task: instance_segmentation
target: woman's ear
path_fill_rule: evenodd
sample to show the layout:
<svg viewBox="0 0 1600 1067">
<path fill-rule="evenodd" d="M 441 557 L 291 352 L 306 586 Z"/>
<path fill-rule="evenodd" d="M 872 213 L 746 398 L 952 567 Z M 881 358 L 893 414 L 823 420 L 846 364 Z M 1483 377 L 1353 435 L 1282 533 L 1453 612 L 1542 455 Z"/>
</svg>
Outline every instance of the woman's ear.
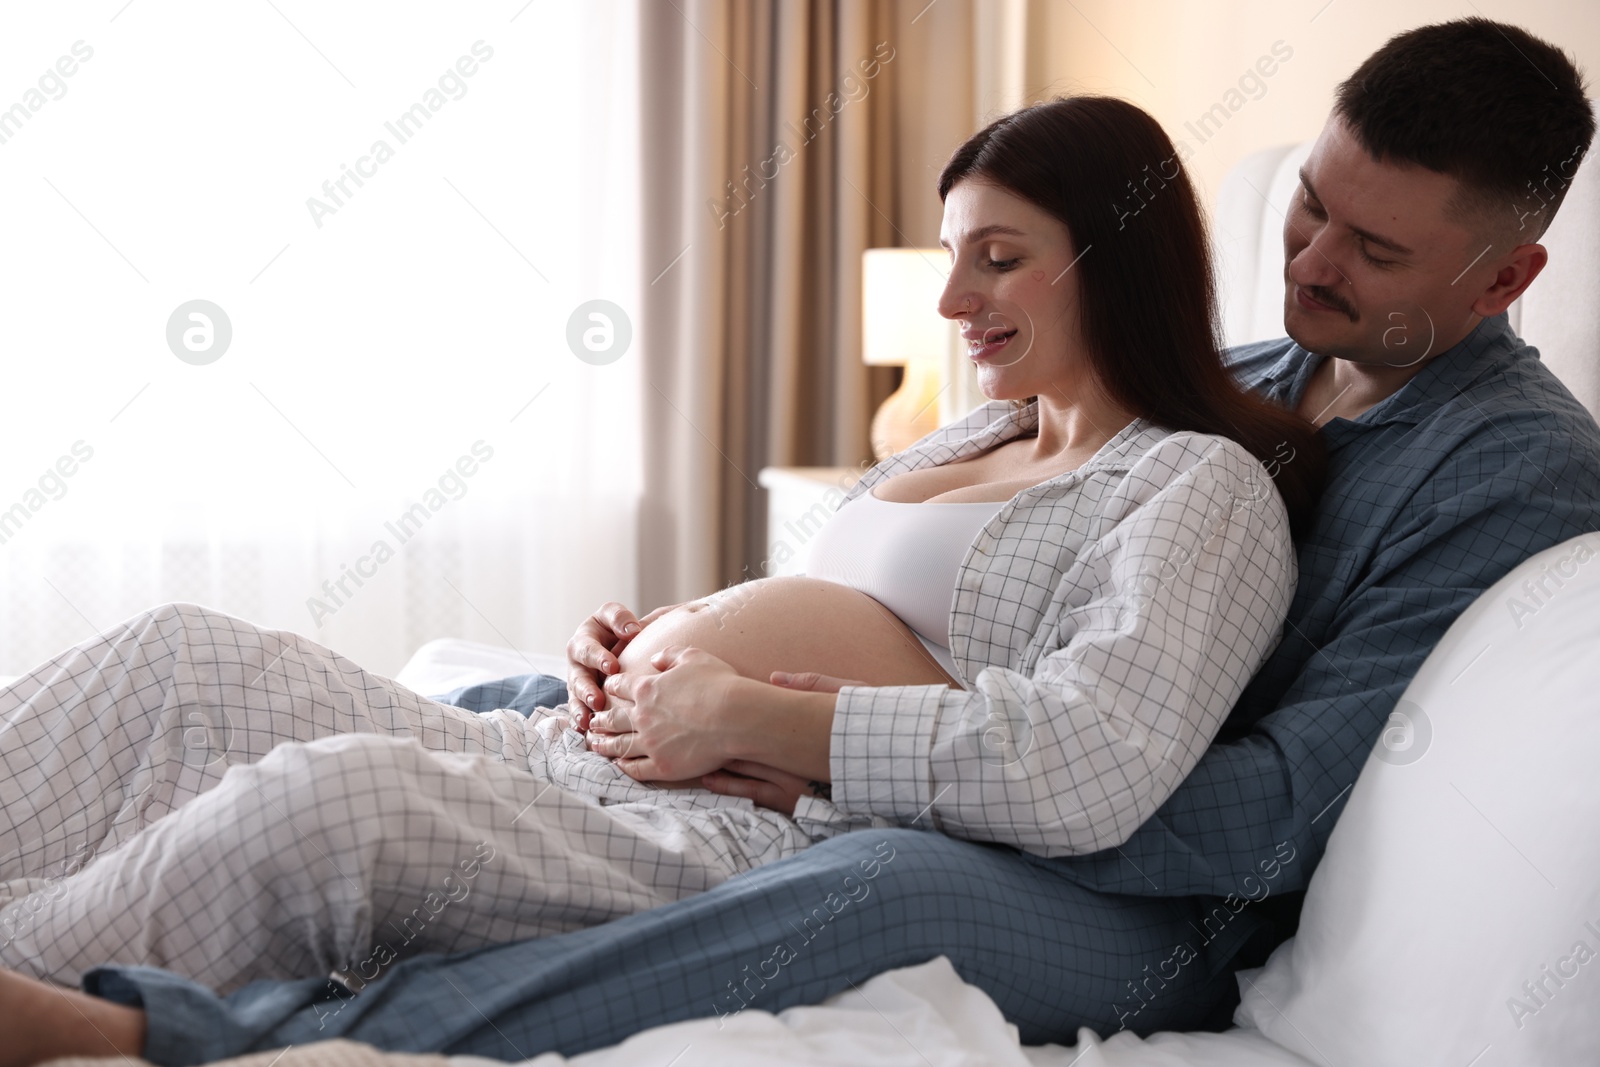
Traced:
<svg viewBox="0 0 1600 1067">
<path fill-rule="evenodd" d="M 1472 305 L 1473 312 L 1485 318 L 1496 316 L 1505 311 L 1541 273 L 1549 259 L 1544 245 L 1531 243 L 1515 247 L 1500 268 L 1489 288 L 1484 291 Z"/>
</svg>

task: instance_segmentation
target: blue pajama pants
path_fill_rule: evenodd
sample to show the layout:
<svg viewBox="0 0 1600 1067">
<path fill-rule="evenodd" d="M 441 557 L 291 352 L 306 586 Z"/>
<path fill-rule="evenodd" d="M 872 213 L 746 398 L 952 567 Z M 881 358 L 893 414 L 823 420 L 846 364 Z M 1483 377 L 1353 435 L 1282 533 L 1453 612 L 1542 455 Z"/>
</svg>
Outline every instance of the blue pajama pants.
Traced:
<svg viewBox="0 0 1600 1067">
<path fill-rule="evenodd" d="M 933 832 L 897 829 L 848 833 L 679 902 L 584 930 L 445 956 L 416 956 L 397 963 L 378 980 L 353 993 L 323 977 L 254 983 L 224 998 L 178 975 L 147 967 L 106 967 L 84 976 L 86 991 L 148 1012 L 147 1060 L 175 1067 L 338 1036 L 392 1051 L 467 1053 L 514 1061 L 552 1050 L 571 1055 L 615 1043 L 644 1028 L 689 1019 L 816 1003 L 887 970 L 947 955 L 961 976 L 986 991 L 1028 1043 L 1073 1042 L 1081 1025 L 1102 1033 L 1224 1027 L 1237 996 L 1227 951 L 1205 943 L 1206 902 L 1197 899 L 1112 896 L 1077 886 L 1057 866 L 1011 849 L 961 842 Z M 463 706 L 505 699 L 505 689 L 451 694 Z M 539 703 L 554 703 L 549 683 L 538 683 Z"/>
</svg>

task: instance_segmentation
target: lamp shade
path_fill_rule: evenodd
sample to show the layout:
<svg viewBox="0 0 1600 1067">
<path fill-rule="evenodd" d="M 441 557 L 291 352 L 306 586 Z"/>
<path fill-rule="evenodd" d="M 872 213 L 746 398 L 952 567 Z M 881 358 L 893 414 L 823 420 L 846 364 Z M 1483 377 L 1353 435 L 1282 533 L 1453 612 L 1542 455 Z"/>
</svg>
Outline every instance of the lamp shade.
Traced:
<svg viewBox="0 0 1600 1067">
<path fill-rule="evenodd" d="M 943 249 L 877 248 L 863 252 L 863 361 L 870 365 L 905 365 L 918 361 L 944 361 L 951 343 L 952 325 L 937 312 L 937 305 L 947 280 L 949 255 Z"/>
</svg>

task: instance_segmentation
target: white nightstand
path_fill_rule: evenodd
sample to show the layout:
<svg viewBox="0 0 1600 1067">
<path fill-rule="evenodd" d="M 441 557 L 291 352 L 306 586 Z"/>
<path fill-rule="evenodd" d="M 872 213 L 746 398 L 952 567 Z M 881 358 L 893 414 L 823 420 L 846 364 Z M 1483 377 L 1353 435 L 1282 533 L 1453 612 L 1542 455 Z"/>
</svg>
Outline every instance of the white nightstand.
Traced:
<svg viewBox="0 0 1600 1067">
<path fill-rule="evenodd" d="M 862 471 L 852 467 L 766 467 L 758 473 L 758 483 L 768 491 L 767 555 L 755 577 L 802 574 L 805 570 L 811 541 L 841 503 L 845 495 L 859 479 Z"/>
</svg>

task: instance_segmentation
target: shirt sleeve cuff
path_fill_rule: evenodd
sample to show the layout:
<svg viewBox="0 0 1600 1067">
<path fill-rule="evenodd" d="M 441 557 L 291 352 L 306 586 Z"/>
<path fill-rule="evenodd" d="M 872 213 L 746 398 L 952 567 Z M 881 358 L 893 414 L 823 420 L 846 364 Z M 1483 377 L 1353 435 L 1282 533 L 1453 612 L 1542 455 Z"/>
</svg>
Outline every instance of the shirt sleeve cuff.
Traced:
<svg viewBox="0 0 1600 1067">
<path fill-rule="evenodd" d="M 331 980 L 314 978 L 260 985 L 255 991 L 224 998 L 182 976 L 148 966 L 104 966 L 87 971 L 80 982 L 85 993 L 116 1003 L 145 1010 L 146 1035 L 142 1058 L 161 1067 L 192 1067 L 258 1050 L 258 1038 L 269 1038 L 266 1048 L 279 1047 L 271 1038 L 274 1027 L 324 999 Z M 338 1036 L 330 1030 L 325 1037 Z"/>
<path fill-rule="evenodd" d="M 830 765 L 833 805 L 847 814 L 882 816 L 900 822 L 911 822 L 927 814 L 931 804 L 930 756 L 943 693 L 953 692 L 943 686 L 849 687 L 841 688 L 835 707 L 830 746 Z"/>
<path fill-rule="evenodd" d="M 146 1035 L 143 1059 L 163 1067 L 189 1067 L 241 1052 L 227 1040 L 225 1015 L 215 994 L 182 977 L 150 967 L 111 967 L 96 968 L 83 975 L 82 986 L 85 992 L 116 1004 L 143 1009 L 146 1015 Z"/>
</svg>

